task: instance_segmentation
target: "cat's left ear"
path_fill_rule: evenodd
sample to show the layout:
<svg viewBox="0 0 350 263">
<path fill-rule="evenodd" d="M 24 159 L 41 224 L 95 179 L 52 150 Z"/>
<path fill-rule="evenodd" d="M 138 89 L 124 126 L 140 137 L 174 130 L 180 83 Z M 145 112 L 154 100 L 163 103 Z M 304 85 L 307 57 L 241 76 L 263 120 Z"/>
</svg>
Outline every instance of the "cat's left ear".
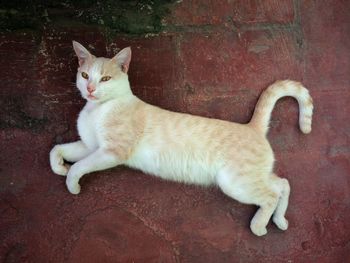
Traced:
<svg viewBox="0 0 350 263">
<path fill-rule="evenodd" d="M 73 41 L 73 47 L 76 54 L 78 58 L 79 62 L 79 66 L 80 66 L 85 63 L 85 61 L 92 58 L 92 56 L 90 52 L 82 45 L 79 43 L 75 41 Z"/>
<path fill-rule="evenodd" d="M 129 66 L 131 59 L 131 48 L 129 47 L 122 49 L 119 53 L 112 58 L 118 65 L 124 73 L 127 73 L 129 68 Z"/>
</svg>

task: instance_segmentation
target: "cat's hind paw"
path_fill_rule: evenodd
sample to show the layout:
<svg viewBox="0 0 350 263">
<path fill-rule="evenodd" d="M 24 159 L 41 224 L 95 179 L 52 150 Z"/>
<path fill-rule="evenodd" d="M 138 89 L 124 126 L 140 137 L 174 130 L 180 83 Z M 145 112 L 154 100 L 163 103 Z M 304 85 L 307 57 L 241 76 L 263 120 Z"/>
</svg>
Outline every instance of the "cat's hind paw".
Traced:
<svg viewBox="0 0 350 263">
<path fill-rule="evenodd" d="M 267 231 L 266 226 L 261 225 L 256 223 L 251 223 L 250 227 L 252 232 L 257 236 L 262 236 L 267 234 Z"/>
<path fill-rule="evenodd" d="M 288 229 L 288 220 L 283 216 L 274 216 L 272 220 L 273 220 L 273 221 L 279 229 L 283 230 L 284 231 Z"/>
</svg>

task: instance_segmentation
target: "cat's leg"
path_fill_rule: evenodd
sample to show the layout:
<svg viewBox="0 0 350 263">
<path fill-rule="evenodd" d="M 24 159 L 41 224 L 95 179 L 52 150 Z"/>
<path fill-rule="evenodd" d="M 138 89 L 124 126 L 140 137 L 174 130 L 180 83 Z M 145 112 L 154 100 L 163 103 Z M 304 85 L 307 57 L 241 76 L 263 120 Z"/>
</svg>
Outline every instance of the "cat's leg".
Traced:
<svg viewBox="0 0 350 263">
<path fill-rule="evenodd" d="M 70 166 L 69 165 L 64 163 L 64 160 L 71 162 L 75 162 L 80 160 L 88 155 L 91 151 L 85 145 L 82 141 L 77 141 L 70 143 L 57 145 L 51 150 L 50 155 L 50 161 L 51 169 L 52 169 L 54 173 L 65 176 L 68 172 Z"/>
<path fill-rule="evenodd" d="M 277 226 L 278 228 L 282 230 L 286 230 L 288 227 L 288 222 L 285 217 L 285 214 L 288 206 L 290 190 L 290 186 L 288 180 L 283 178 L 280 178 L 275 175 L 273 175 L 273 179 L 276 186 L 281 192 L 277 207 L 274 213 L 273 217 L 273 221 Z"/>
<path fill-rule="evenodd" d="M 223 169 L 218 174 L 216 178 L 218 185 L 225 194 L 245 204 L 253 204 L 259 206 L 258 210 L 251 221 L 250 227 L 253 233 L 258 236 L 265 235 L 267 232 L 266 227 L 271 217 L 277 206 L 279 199 L 279 192 L 267 184 L 265 178 L 253 176 L 249 174 L 239 174 L 232 169 Z"/>
<path fill-rule="evenodd" d="M 96 171 L 108 169 L 118 165 L 122 163 L 120 159 L 113 153 L 109 151 L 100 148 L 89 155 L 85 158 L 79 161 L 72 165 L 67 175 L 66 184 L 69 191 L 73 194 L 77 194 L 80 192 L 80 188 L 79 181 L 82 176 L 89 173 Z"/>
</svg>

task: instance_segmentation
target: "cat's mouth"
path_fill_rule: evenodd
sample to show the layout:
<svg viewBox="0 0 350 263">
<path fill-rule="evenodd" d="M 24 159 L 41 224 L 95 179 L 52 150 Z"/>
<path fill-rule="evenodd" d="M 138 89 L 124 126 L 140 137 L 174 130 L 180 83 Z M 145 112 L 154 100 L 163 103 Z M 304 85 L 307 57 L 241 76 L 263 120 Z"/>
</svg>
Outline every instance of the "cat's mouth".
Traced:
<svg viewBox="0 0 350 263">
<path fill-rule="evenodd" d="M 87 98 L 91 100 L 97 100 L 98 98 L 91 94 L 88 94 Z"/>
</svg>

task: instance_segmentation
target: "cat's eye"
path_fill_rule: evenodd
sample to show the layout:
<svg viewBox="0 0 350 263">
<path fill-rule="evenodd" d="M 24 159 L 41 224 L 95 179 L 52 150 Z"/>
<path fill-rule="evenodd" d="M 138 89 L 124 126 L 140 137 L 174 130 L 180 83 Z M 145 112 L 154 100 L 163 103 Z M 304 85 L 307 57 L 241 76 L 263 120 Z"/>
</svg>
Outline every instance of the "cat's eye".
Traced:
<svg viewBox="0 0 350 263">
<path fill-rule="evenodd" d="M 103 82 L 107 81 L 111 79 L 111 76 L 105 76 L 103 77 L 102 77 L 100 81 Z"/>
<path fill-rule="evenodd" d="M 88 79 L 89 77 L 89 76 L 86 72 L 82 72 L 81 74 L 84 79 Z"/>
</svg>

